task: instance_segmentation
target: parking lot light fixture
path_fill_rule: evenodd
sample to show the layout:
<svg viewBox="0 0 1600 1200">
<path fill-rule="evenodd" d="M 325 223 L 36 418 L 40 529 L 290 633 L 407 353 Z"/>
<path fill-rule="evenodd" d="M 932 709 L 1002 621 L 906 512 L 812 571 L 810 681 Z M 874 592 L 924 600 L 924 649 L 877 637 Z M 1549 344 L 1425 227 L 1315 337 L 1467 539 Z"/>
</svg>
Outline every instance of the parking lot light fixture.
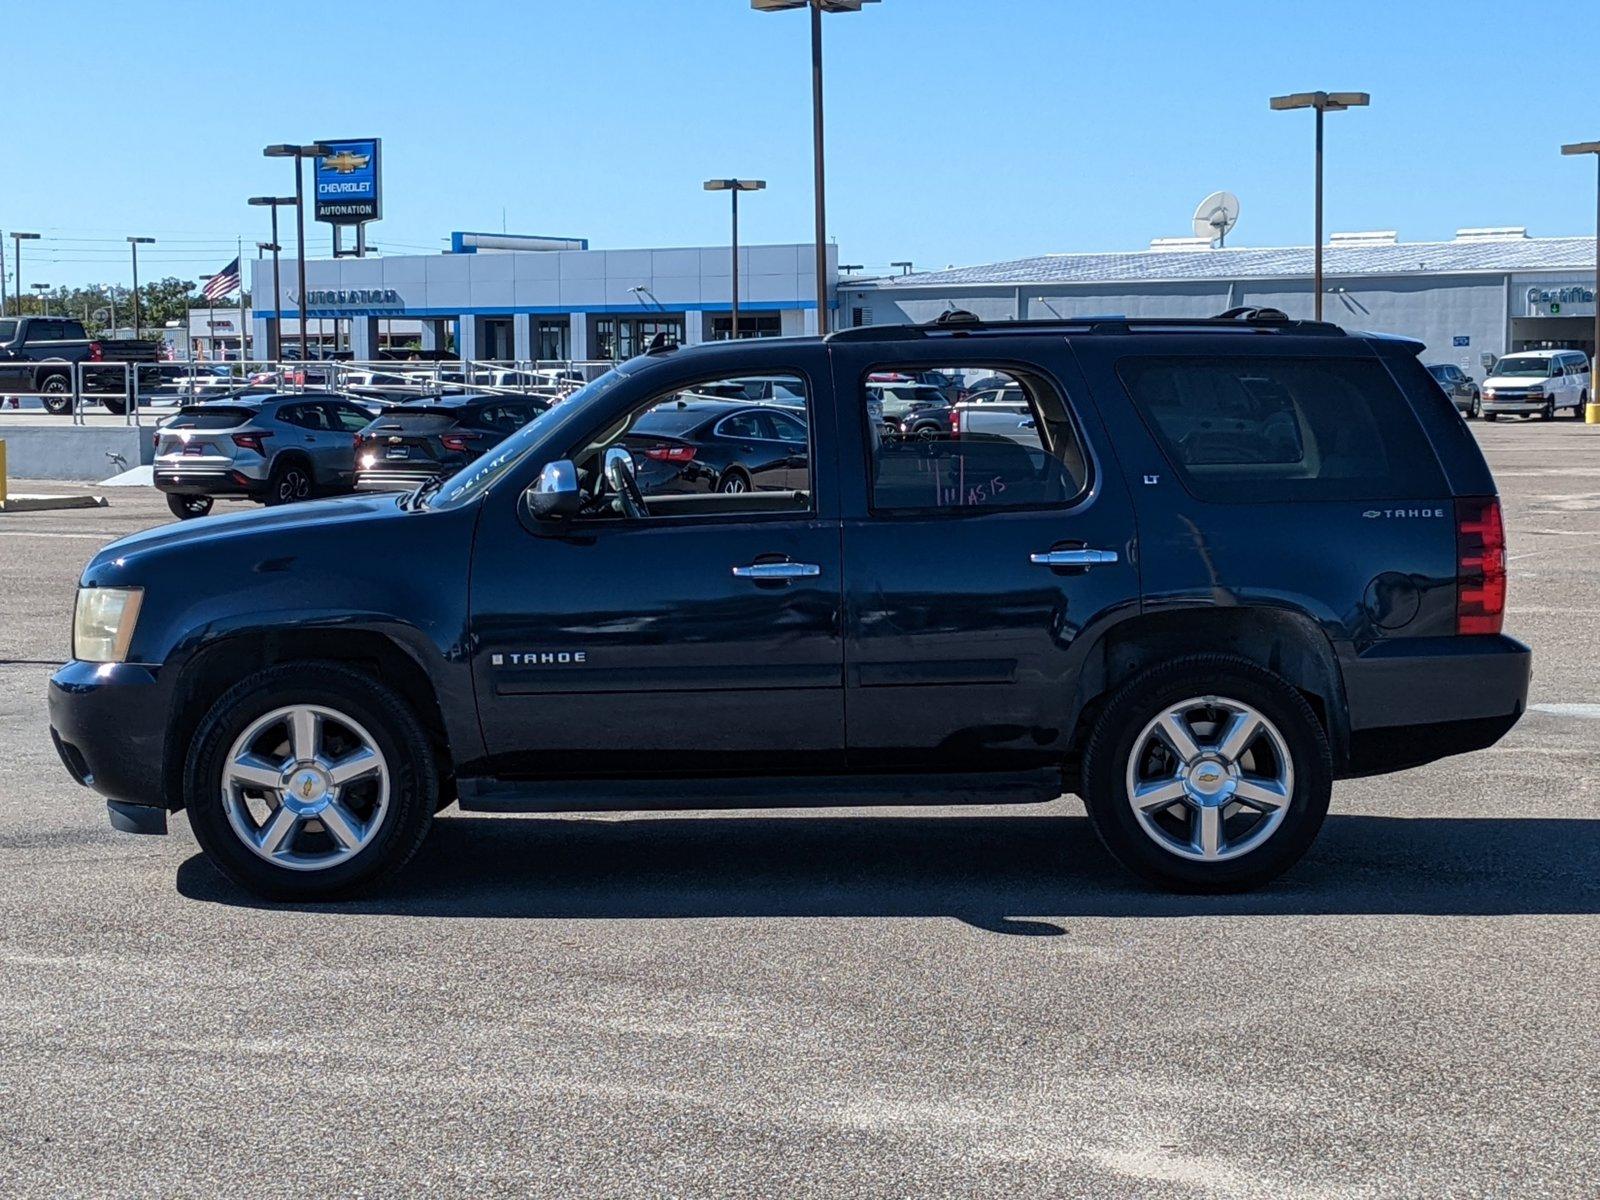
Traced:
<svg viewBox="0 0 1600 1200">
<path fill-rule="evenodd" d="M 1575 156 L 1588 154 L 1596 156 L 1597 176 L 1596 209 L 1596 251 L 1594 344 L 1591 350 L 1591 381 L 1595 378 L 1594 365 L 1600 358 L 1600 140 L 1563 145 L 1562 150 L 1563 155 Z M 1590 396 L 1591 401 L 1596 400 L 1596 395 L 1592 390 Z"/>
<path fill-rule="evenodd" d="M 48 295 L 51 285 L 47 283 L 37 282 L 29 286 L 33 290 L 38 293 L 44 316 L 49 316 L 49 302 Z"/>
<path fill-rule="evenodd" d="M 301 359 L 305 358 L 307 319 L 305 261 L 305 230 L 303 184 L 303 158 L 325 156 L 333 152 L 330 148 L 319 143 L 306 144 L 273 144 L 264 148 L 263 156 L 277 158 L 293 158 L 295 166 L 295 191 L 294 202 L 296 210 L 297 232 L 298 304 L 300 338 L 299 342 Z"/>
<path fill-rule="evenodd" d="M 813 110 L 813 141 L 815 208 L 816 295 L 818 310 L 818 333 L 828 333 L 829 317 L 827 294 L 827 233 L 826 228 L 822 29 L 823 12 L 860 12 L 864 3 L 877 3 L 879 0 L 750 0 L 755 11 L 778 12 L 804 7 L 810 9 Z"/>
<path fill-rule="evenodd" d="M 1272 97 L 1269 102 L 1272 110 L 1280 111 L 1308 108 L 1315 110 L 1314 265 L 1313 291 L 1315 320 L 1321 321 L 1323 314 L 1323 176 L 1324 114 L 1370 105 L 1370 94 L 1363 92 L 1328 92 L 1318 91 Z"/>
<path fill-rule="evenodd" d="M 23 287 L 23 277 L 20 250 L 20 243 L 24 240 L 37 240 L 41 237 L 38 233 L 13 231 L 11 235 L 14 243 L 14 263 L 15 275 L 13 292 L 16 298 L 17 315 L 22 315 L 23 309 L 22 299 L 24 294 Z"/>
<path fill-rule="evenodd" d="M 891 267 L 900 269 L 902 276 L 909 275 L 912 271 L 914 264 L 910 261 L 898 261 L 889 263 Z"/>
<path fill-rule="evenodd" d="M 140 336 L 141 310 L 139 293 L 138 270 L 138 246 L 144 244 L 153 244 L 156 239 L 149 237 L 128 236 L 126 240 L 130 246 L 132 274 L 134 330 L 135 340 L 139 340 Z"/>
<path fill-rule="evenodd" d="M 703 184 L 704 190 L 711 192 L 728 191 L 732 199 L 732 237 L 731 290 L 731 340 L 739 339 L 739 196 L 741 192 L 764 190 L 768 184 L 763 180 L 748 180 L 730 178 L 708 180 Z"/>
<path fill-rule="evenodd" d="M 280 249 L 277 208 L 296 204 L 295 197 L 256 196 L 248 199 L 247 203 L 252 206 L 268 206 L 271 212 L 271 237 L 269 245 L 273 256 L 273 319 L 269 326 L 268 347 L 267 357 L 272 360 L 281 359 L 281 293 L 279 263 Z"/>
</svg>

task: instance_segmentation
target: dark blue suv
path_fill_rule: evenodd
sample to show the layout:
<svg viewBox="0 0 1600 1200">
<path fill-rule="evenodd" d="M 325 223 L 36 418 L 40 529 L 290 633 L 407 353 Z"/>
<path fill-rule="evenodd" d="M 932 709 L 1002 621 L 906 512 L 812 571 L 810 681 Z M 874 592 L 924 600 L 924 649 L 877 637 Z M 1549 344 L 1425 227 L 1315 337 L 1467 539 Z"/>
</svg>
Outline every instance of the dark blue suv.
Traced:
<svg viewBox="0 0 1600 1200">
<path fill-rule="evenodd" d="M 1493 744 L 1524 712 L 1530 652 L 1500 632 L 1506 585 L 1503 527 L 1493 480 L 1471 434 L 1416 357 L 1420 346 L 1264 313 L 1207 320 L 986 323 L 959 312 L 928 326 L 857 328 L 825 337 L 656 348 L 588 385 L 441 485 L 184 523 L 127 537 L 96 554 L 80 580 L 72 659 L 50 683 L 51 731 L 68 771 L 106 796 L 117 828 L 156 833 L 182 808 L 210 860 L 242 885 L 271 896 L 305 898 L 344 895 L 398 871 L 422 844 L 438 808 L 507 812 L 862 804 L 1035 802 L 1076 791 L 1112 854 L 1151 882 L 1191 890 L 1246 889 L 1289 868 L 1318 833 L 1335 778 L 1399 769 Z M 653 491 L 656 459 L 682 448 L 653 412 L 678 409 L 758 377 L 805 397 L 804 431 L 780 487 Z M 1029 410 L 925 439 L 895 436 L 883 424 L 870 378 L 930 371 L 1017 388 Z"/>
</svg>

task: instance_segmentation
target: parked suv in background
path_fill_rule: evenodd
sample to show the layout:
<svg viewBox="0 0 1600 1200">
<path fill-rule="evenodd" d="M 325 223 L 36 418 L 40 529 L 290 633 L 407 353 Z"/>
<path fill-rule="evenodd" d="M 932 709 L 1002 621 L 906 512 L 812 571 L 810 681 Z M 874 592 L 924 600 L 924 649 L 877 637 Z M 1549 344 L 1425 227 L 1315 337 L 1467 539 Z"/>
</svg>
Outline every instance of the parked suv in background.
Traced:
<svg viewBox="0 0 1600 1200">
<path fill-rule="evenodd" d="M 251 499 L 273 506 L 349 490 L 354 484 L 356 435 L 373 420 L 370 410 L 334 394 L 310 392 L 281 394 L 244 392 L 219 400 L 185 407 L 160 426 L 154 436 L 153 480 L 156 488 L 166 494 L 171 511 L 182 519 L 208 514 L 216 498 Z"/>
<path fill-rule="evenodd" d="M 1449 363 L 1428 365 L 1426 369 L 1451 399 L 1457 410 L 1470 419 L 1481 417 L 1481 394 L 1478 384 L 1458 366 Z"/>
<path fill-rule="evenodd" d="M 462 393 L 409 402 L 389 409 L 363 430 L 356 446 L 357 463 L 356 488 L 362 491 L 410 490 L 432 480 L 447 477 L 485 453 L 550 406 L 541 399 L 468 393 Z"/>
<path fill-rule="evenodd" d="M 394 873 L 420 848 L 439 807 L 499 813 L 809 805 L 1038 802 L 1076 791 L 1113 856 L 1163 887 L 1219 892 L 1263 884 L 1296 862 L 1320 829 L 1335 778 L 1390 771 L 1493 744 L 1522 715 L 1531 654 L 1501 632 L 1507 581 L 1500 504 L 1477 442 L 1415 357 L 1421 345 L 1277 317 L 988 323 L 956 313 L 933 324 L 661 349 L 621 365 L 523 428 L 430 494 L 368 495 L 124 538 L 95 553 L 79 583 L 71 660 L 50 682 L 50 726 L 66 770 L 106 795 L 117 828 L 158 833 L 181 808 L 207 857 L 238 883 L 271 896 L 338 897 Z M 635 467 L 639 431 L 699 388 L 779 374 L 803 384 L 811 449 L 798 488 L 737 493 L 664 491 Z M 868 377 L 884 369 L 1002 375 L 1025 396 L 1035 424 L 1029 441 L 993 432 L 925 441 L 880 436 Z"/>
<path fill-rule="evenodd" d="M 1491 422 L 1501 415 L 1536 415 L 1548 420 L 1561 410 L 1570 408 L 1577 419 L 1582 420 L 1591 389 L 1589 359 L 1583 352 L 1563 350 L 1535 350 L 1514 352 L 1498 360 L 1482 386 L 1482 414 Z"/>
</svg>

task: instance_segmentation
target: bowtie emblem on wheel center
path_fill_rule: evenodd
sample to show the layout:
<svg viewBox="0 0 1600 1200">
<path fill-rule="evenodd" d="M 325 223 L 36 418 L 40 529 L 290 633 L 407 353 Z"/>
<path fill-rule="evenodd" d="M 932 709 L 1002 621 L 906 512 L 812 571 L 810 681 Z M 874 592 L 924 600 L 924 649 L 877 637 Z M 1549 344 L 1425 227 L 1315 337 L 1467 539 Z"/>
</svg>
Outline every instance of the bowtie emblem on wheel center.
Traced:
<svg viewBox="0 0 1600 1200">
<path fill-rule="evenodd" d="M 1198 759 L 1179 773 L 1188 796 L 1196 803 L 1202 806 L 1215 807 L 1225 805 L 1231 800 L 1237 784 L 1238 772 L 1236 767 L 1216 756 L 1206 755 Z"/>
<path fill-rule="evenodd" d="M 301 816 L 313 816 L 325 809 L 332 800 L 334 790 L 331 778 L 321 768 L 311 765 L 293 767 L 287 775 L 283 788 L 284 804 L 293 812 Z"/>
</svg>

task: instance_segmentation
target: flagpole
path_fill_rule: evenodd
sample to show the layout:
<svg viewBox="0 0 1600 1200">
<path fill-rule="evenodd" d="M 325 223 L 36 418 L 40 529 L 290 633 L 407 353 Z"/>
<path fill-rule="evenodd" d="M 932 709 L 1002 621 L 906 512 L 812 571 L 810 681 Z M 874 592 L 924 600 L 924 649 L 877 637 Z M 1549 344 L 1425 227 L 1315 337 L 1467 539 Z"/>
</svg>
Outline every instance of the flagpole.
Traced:
<svg viewBox="0 0 1600 1200">
<path fill-rule="evenodd" d="M 243 274 L 242 237 L 236 236 L 236 260 L 239 264 L 239 291 L 240 295 L 239 304 L 239 314 L 241 338 L 240 359 L 242 365 L 248 357 L 248 337 L 247 333 L 248 325 L 246 318 L 244 292 L 242 284 Z"/>
</svg>

